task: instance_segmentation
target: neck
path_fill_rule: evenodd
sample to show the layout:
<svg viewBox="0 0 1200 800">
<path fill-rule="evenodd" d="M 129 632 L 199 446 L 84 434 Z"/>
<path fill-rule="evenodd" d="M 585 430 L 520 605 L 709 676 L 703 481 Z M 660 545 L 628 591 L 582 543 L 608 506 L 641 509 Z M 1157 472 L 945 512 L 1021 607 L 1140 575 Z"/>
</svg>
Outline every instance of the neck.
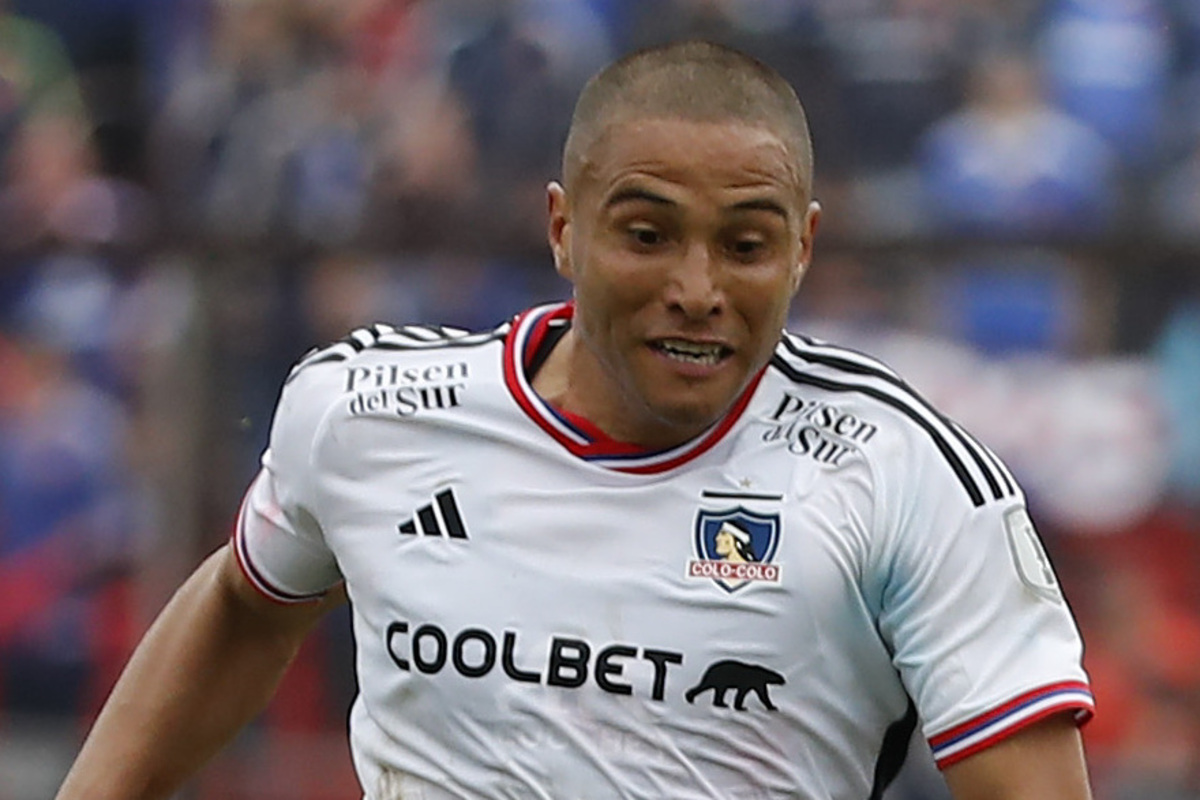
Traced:
<svg viewBox="0 0 1200 800">
<path fill-rule="evenodd" d="M 620 399 L 620 389 L 615 381 L 608 379 L 604 368 L 588 350 L 573 327 L 562 336 L 531 381 L 532 387 L 539 396 L 559 409 L 586 420 L 610 439 L 650 450 L 663 450 L 683 443 L 700 434 L 705 427 L 684 430 L 665 421 L 645 419 L 629 412 Z"/>
</svg>

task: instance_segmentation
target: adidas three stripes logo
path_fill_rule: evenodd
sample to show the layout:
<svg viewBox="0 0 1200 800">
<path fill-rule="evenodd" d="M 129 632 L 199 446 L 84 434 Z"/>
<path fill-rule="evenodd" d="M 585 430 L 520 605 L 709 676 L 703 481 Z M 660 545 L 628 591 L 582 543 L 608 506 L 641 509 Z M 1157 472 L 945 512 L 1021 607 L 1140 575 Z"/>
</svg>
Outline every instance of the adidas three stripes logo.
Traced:
<svg viewBox="0 0 1200 800">
<path fill-rule="evenodd" d="M 400 534 L 448 537 L 454 539 L 468 539 L 467 532 L 452 490 L 446 489 L 435 495 L 434 502 L 420 507 L 414 516 L 398 525 Z"/>
</svg>

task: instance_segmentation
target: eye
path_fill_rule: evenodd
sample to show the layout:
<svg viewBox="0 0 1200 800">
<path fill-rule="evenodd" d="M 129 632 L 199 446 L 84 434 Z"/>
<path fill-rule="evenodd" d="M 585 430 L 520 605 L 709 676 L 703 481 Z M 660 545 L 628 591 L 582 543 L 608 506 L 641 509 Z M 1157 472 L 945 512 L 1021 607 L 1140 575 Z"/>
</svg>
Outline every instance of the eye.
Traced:
<svg viewBox="0 0 1200 800">
<path fill-rule="evenodd" d="M 636 225 L 628 227 L 628 234 L 634 241 L 638 245 L 644 247 L 651 247 L 659 244 L 663 241 L 663 237 L 660 231 L 656 228 L 645 225 Z"/>
<path fill-rule="evenodd" d="M 764 253 L 768 245 L 762 238 L 754 236 L 739 236 L 733 238 L 728 242 L 727 247 L 733 257 L 740 261 L 753 261 Z"/>
</svg>

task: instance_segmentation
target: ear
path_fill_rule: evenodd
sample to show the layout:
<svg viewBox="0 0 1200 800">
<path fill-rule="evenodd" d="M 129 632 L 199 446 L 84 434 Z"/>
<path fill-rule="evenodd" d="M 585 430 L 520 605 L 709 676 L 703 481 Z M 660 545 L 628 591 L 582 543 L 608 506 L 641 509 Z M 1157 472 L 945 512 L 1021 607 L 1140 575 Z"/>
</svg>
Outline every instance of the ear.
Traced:
<svg viewBox="0 0 1200 800">
<path fill-rule="evenodd" d="M 574 281 L 573 268 L 571 260 L 571 243 L 572 229 L 570 201 L 565 187 L 557 181 L 552 181 L 547 186 L 548 220 L 548 240 L 553 256 L 556 270 L 561 276 L 570 281 Z"/>
<path fill-rule="evenodd" d="M 801 234 L 801 251 L 794 275 L 793 293 L 798 289 L 801 281 L 812 261 L 814 250 L 816 233 L 821 221 L 822 209 L 818 201 L 814 200 L 809 203 L 806 211 Z"/>
</svg>

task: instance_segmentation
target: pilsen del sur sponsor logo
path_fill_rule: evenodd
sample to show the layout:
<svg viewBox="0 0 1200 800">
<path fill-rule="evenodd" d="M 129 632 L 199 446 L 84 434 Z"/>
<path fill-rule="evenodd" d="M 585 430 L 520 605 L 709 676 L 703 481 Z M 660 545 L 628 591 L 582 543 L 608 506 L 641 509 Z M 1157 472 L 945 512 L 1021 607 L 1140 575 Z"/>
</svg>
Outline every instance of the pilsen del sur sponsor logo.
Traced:
<svg viewBox="0 0 1200 800">
<path fill-rule="evenodd" d="M 820 400 L 808 399 L 786 392 L 775 410 L 768 419 L 769 427 L 762 437 L 765 442 L 784 440 L 791 454 L 810 458 L 825 466 L 836 467 L 846 462 L 875 436 L 878 431 L 877 425 Z"/>
<path fill-rule="evenodd" d="M 772 562 L 778 548 L 781 528 L 779 515 L 758 513 L 739 506 L 735 508 L 717 511 L 701 508 L 697 514 L 694 533 L 695 558 L 688 561 L 687 574 L 688 579 L 710 579 L 730 593 L 756 582 L 779 583 L 781 579 L 781 567 Z"/>
<path fill-rule="evenodd" d="M 422 410 L 455 408 L 460 405 L 462 396 L 467 386 L 468 365 L 464 362 L 402 368 L 398 365 L 354 366 L 346 369 L 344 392 L 350 396 L 349 410 L 352 415 L 381 414 L 394 414 L 398 416 L 410 416 Z"/>
</svg>

